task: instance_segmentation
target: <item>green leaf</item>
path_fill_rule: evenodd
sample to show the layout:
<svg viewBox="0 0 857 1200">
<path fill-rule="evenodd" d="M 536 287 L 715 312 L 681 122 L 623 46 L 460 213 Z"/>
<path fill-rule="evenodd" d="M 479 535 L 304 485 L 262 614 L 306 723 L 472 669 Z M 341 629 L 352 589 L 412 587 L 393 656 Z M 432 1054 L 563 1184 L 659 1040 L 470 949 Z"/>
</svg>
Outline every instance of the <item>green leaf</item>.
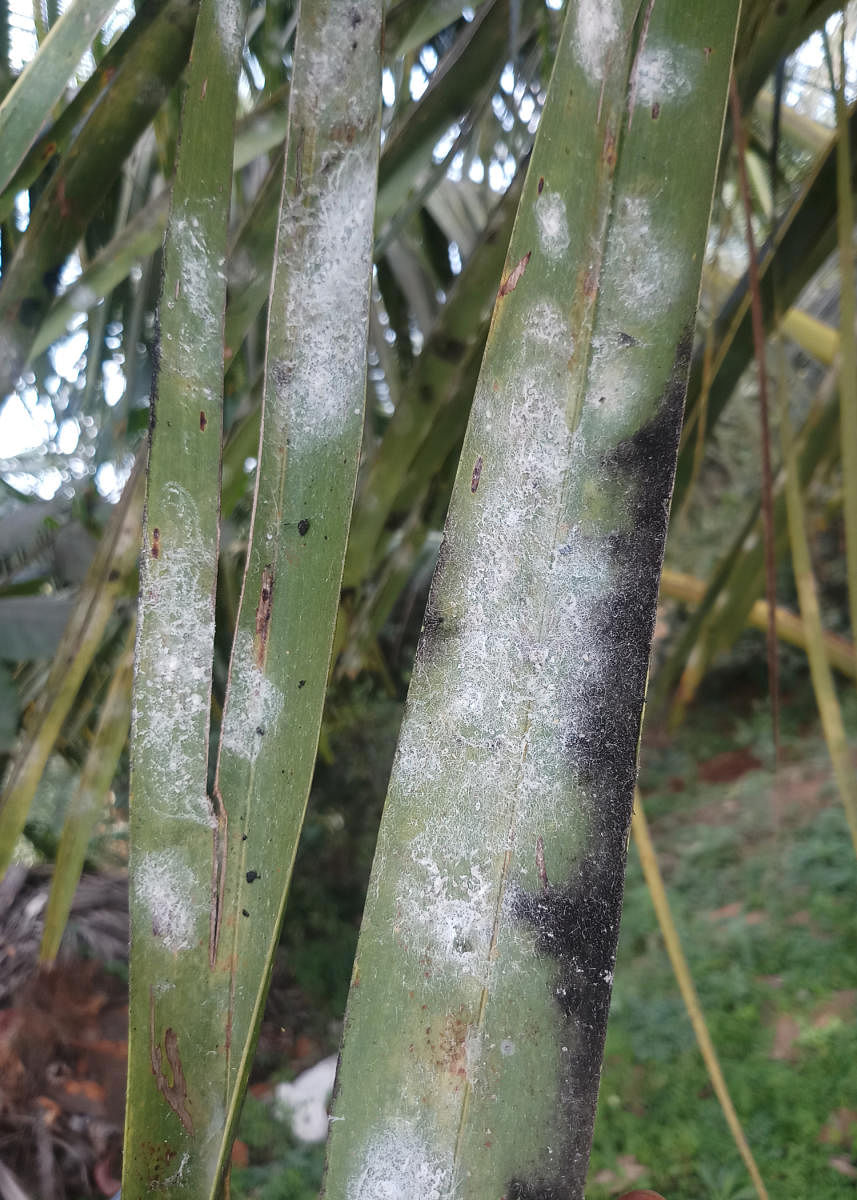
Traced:
<svg viewBox="0 0 857 1200">
<path fill-rule="evenodd" d="M 217 963 L 229 992 L 229 1102 L 222 1153 L 226 1156 L 248 1076 L 316 757 L 363 426 L 374 213 L 380 137 L 381 7 L 377 0 L 355 0 L 345 12 L 335 0 L 318 0 L 301 5 L 290 99 L 289 129 L 266 352 L 265 392 L 250 545 L 232 654 L 215 789 L 227 813 L 222 902 L 218 914 Z"/>
<path fill-rule="evenodd" d="M 115 5 L 116 0 L 74 0 L 53 27 L 34 58 L 30 61 L 0 106 L 0 192 L 5 190 L 55 104 L 59 100 L 68 81 L 100 27 Z"/>
<path fill-rule="evenodd" d="M 697 6 L 584 1 L 569 7 L 494 311 L 421 638 L 387 799 L 352 980 L 328 1153 L 325 1194 L 331 1200 L 361 1195 L 582 1196 L 609 1004 L 643 697 L 692 331 L 738 8 L 732 0 Z M 692 129 L 695 153 L 691 167 L 685 147 Z"/>
<path fill-rule="evenodd" d="M 197 0 L 149 0 L 158 11 L 144 32 L 130 46 L 105 85 L 101 100 L 91 108 L 40 197 L 0 287 L 0 396 L 12 391 L 36 333 L 52 301 L 54 283 L 59 268 L 78 243 L 137 140 L 160 107 L 185 66 L 197 9 Z"/>
<path fill-rule="evenodd" d="M 201 0 L 187 80 L 175 181 L 165 247 L 160 310 L 160 364 L 153 396 L 153 420 L 141 567 L 139 623 L 132 731 L 130 906 L 131 928 L 129 1065 L 122 1189 L 124 1200 L 140 1199 L 160 1187 L 174 1197 L 203 1197 L 218 1191 L 226 1091 L 224 1043 L 228 1043 L 228 1000 L 213 970 L 218 858 L 212 847 L 222 831 L 223 814 L 208 794 L 208 757 L 219 523 L 219 491 L 223 410 L 223 323 L 226 299 L 226 254 L 238 75 L 244 43 L 245 4 L 231 0 Z"/>
</svg>

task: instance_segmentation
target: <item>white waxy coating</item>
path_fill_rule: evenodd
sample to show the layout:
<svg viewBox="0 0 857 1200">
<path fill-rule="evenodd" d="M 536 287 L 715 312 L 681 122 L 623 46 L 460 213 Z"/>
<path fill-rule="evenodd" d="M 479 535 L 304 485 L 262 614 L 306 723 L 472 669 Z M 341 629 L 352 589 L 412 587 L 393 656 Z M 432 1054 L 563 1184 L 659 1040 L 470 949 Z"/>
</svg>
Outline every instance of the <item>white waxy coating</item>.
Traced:
<svg viewBox="0 0 857 1200">
<path fill-rule="evenodd" d="M 200 585 L 200 565 L 205 559 L 197 505 L 190 493 L 176 482 L 165 486 L 161 506 L 157 557 L 151 553 L 155 528 L 151 514 L 147 528 L 148 540 L 141 561 L 140 614 L 134 721 L 134 752 L 141 770 L 148 774 L 147 791 L 153 814 L 212 825 L 211 807 L 205 792 L 205 744 L 208 730 L 214 626 L 213 596 Z"/>
<path fill-rule="evenodd" d="M 559 194 L 546 188 L 538 198 L 534 206 L 541 248 L 548 258 L 555 260 L 565 254 L 570 244 L 570 238 L 565 201 Z"/>
<path fill-rule="evenodd" d="M 277 270 L 285 272 L 287 283 L 284 329 L 271 328 L 272 344 L 284 348 L 270 370 L 266 390 L 273 391 L 278 424 L 302 432 L 309 444 L 338 437 L 362 414 L 366 357 L 366 326 L 368 319 L 378 147 L 358 135 L 375 124 L 378 99 L 374 83 L 351 94 L 338 120 L 357 134 L 354 145 L 328 151 L 282 209 Z M 330 96 L 340 94 L 343 67 L 356 53 L 364 59 L 374 53 L 378 35 L 378 13 L 373 5 L 354 3 L 347 12 L 340 6 L 322 7 L 324 24 L 295 65 L 303 111 L 314 114 L 324 111 Z"/>
<path fill-rule="evenodd" d="M 644 196 L 623 196 L 614 217 L 614 225 L 611 231 L 610 260 L 605 269 L 605 274 L 614 287 L 627 315 L 638 323 L 653 320 L 679 294 L 684 271 L 681 258 L 661 229 L 656 212 L 650 199 Z"/>
<path fill-rule="evenodd" d="M 248 633 L 244 632 L 236 635 L 223 731 L 223 747 L 252 763 L 256 760 L 264 737 L 276 734 L 277 726 L 283 707 L 283 694 L 254 661 L 253 637 Z"/>
<path fill-rule="evenodd" d="M 198 942 L 197 925 L 207 906 L 199 903 L 194 877 L 182 852 L 175 848 L 145 854 L 136 862 L 131 878 L 136 902 L 146 909 L 153 935 L 161 940 L 168 950 L 175 953 L 192 948 Z"/>
<path fill-rule="evenodd" d="M 272 386 L 280 422 L 291 425 L 312 441 L 336 437 L 354 418 L 355 401 L 362 397 L 365 363 L 365 324 L 368 315 L 375 166 L 371 155 L 360 149 L 348 150 L 319 187 L 315 205 L 305 211 L 301 199 L 294 200 L 284 211 L 288 230 L 305 220 L 313 226 L 307 238 L 287 239 L 292 257 L 282 266 L 290 274 L 285 318 L 288 333 L 289 357 L 277 363 L 268 384 L 268 395 Z"/>
<path fill-rule="evenodd" d="M 574 43 L 577 58 L 592 83 L 600 84 L 605 72 L 605 62 L 620 33 L 620 9 L 616 0 L 579 0 L 575 16 Z"/>
<path fill-rule="evenodd" d="M 347 1200 L 417 1200 L 454 1200 L 457 1192 L 451 1155 L 442 1155 L 431 1151 L 407 1122 L 391 1124 L 371 1139 L 360 1168 L 348 1183 Z"/>
<path fill-rule="evenodd" d="M 167 248 L 178 260 L 181 283 L 178 294 L 166 295 L 164 301 L 170 313 L 178 311 L 181 325 L 174 331 L 173 321 L 162 320 L 162 335 L 165 341 L 171 341 L 174 335 L 182 345 L 216 342 L 220 336 L 222 314 L 217 297 L 212 291 L 211 284 L 213 257 L 209 249 L 202 224 L 197 215 L 179 211 L 173 213 L 170 223 Z M 215 270 L 219 275 L 223 271 L 224 261 L 220 255 L 214 264 Z M 194 206 L 201 202 L 195 199 Z"/>
<path fill-rule="evenodd" d="M 693 77 L 688 65 L 689 55 L 671 47 L 656 47 L 647 43 L 634 68 L 633 90 L 635 103 L 647 106 L 686 99 L 693 89 Z"/>
<path fill-rule="evenodd" d="M 569 433 L 566 410 L 571 335 L 560 311 L 545 301 L 530 315 L 504 389 L 508 388 L 506 450 L 487 455 L 480 474 L 478 512 L 468 530 L 448 529 L 451 554 L 437 586 L 455 602 L 455 619 L 444 624 L 442 649 L 418 663 L 391 781 L 391 792 L 419 801 L 425 814 L 413 834 L 396 885 L 395 938 L 405 949 L 415 977 L 442 978 L 450 973 L 491 986 L 490 950 L 497 920 L 507 921 L 500 881 L 507 855 L 516 851 L 516 828 L 537 826 L 545 835 L 561 825 L 568 801 L 567 739 L 595 737 L 585 726 L 585 707 L 571 703 L 573 696 L 599 685 L 603 651 L 589 618 L 594 600 L 611 585 L 600 543 L 589 544 L 579 530 L 565 529 L 558 550 L 534 533 L 536 517 L 558 510 L 569 469 L 584 449 L 581 435 Z M 380 854 L 393 854 L 381 837 Z M 448 799 L 458 780 L 458 802 Z"/>
<path fill-rule="evenodd" d="M 223 51 L 223 56 L 226 62 L 231 65 L 242 49 L 244 37 L 243 7 L 240 0 L 217 0 L 215 8 L 217 28 Z"/>
</svg>

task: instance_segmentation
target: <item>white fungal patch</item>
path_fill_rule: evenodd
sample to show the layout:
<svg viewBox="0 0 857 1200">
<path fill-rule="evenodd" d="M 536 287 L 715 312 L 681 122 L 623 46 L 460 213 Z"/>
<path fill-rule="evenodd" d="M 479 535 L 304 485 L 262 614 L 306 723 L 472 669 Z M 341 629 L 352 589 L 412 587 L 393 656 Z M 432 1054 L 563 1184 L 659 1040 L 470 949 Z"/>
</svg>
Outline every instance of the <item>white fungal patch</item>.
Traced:
<svg viewBox="0 0 857 1200">
<path fill-rule="evenodd" d="M 225 261 L 223 256 L 215 256 L 209 249 L 202 224 L 198 215 L 181 210 L 173 212 L 170 223 L 168 249 L 178 261 L 179 291 L 165 298 L 167 310 L 179 313 L 179 325 L 175 335 L 182 345 L 208 344 L 220 338 L 222 312 L 218 299 L 224 288 L 212 286 L 212 263 L 216 264 L 214 273 L 221 280 Z M 162 333 L 165 340 L 172 340 L 174 326 L 170 320 L 162 320 Z"/>
<path fill-rule="evenodd" d="M 632 85 L 636 103 L 650 107 L 656 103 L 681 101 L 691 94 L 694 84 L 687 62 L 687 55 L 669 47 L 654 47 L 647 44 L 636 63 L 634 80 Z"/>
<path fill-rule="evenodd" d="M 289 351 L 269 372 L 268 388 L 283 426 L 291 427 L 293 445 L 296 439 L 327 440 L 337 436 L 360 415 L 364 387 L 375 180 L 374 156 L 362 149 L 346 150 L 338 165 L 316 184 L 313 206 L 305 210 L 301 198 L 294 201 L 285 209 L 287 255 L 280 257 L 278 269 L 288 272 L 285 341 Z M 306 223 L 305 234 L 292 226 Z"/>
<path fill-rule="evenodd" d="M 283 707 L 283 694 L 254 661 L 253 635 L 244 632 L 237 635 L 223 727 L 223 746 L 251 763 L 256 760 L 264 737 L 275 733 Z"/>
<path fill-rule="evenodd" d="M 338 437 L 359 422 L 363 408 L 378 146 L 376 142 L 377 95 L 374 87 L 354 90 L 336 121 L 353 126 L 354 145 L 328 148 L 315 164 L 312 175 L 304 174 L 298 193 L 284 206 L 280 228 L 277 273 L 286 279 L 285 310 L 281 317 L 274 307 L 270 336 L 273 354 L 265 390 L 280 428 L 289 428 L 293 455 L 300 452 L 300 445 Z M 378 34 L 376 6 L 354 3 L 347 14 L 339 6 L 330 6 L 325 24 L 300 53 L 295 68 L 293 100 L 313 119 L 330 108 L 330 95 L 340 95 L 343 64 L 353 71 L 358 57 L 369 66 Z"/>
<path fill-rule="evenodd" d="M 574 349 L 574 341 L 568 320 L 556 306 L 546 301 L 539 301 L 532 306 L 525 318 L 526 334 L 535 342 L 564 349 L 568 357 L 572 356 Z"/>
<path fill-rule="evenodd" d="M 181 1156 L 177 1168 L 171 1175 L 160 1180 L 156 1186 L 161 1190 L 171 1187 L 175 1187 L 183 1183 L 188 1169 L 190 1165 L 190 1152 L 184 1151 Z"/>
<path fill-rule="evenodd" d="M 395 892 L 394 934 L 423 987 L 437 976 L 476 979 L 485 987 L 493 986 L 491 949 L 497 920 L 508 921 L 508 910 L 500 904 L 510 854 L 534 863 L 535 844 L 520 847 L 517 830 L 536 827 L 544 836 L 564 825 L 570 781 L 564 740 L 581 732 L 570 712 L 578 694 L 600 676 L 600 648 L 587 614 L 609 581 L 602 546 L 575 530 L 564 530 L 560 549 L 554 553 L 552 537 L 576 456 L 586 457 L 582 434 L 569 432 L 569 333 L 559 310 L 546 303 L 527 319 L 516 357 L 504 383 L 506 425 L 484 449 L 476 509 L 466 528 L 450 523 L 448 555 L 434 589 L 447 614 L 438 645 L 418 661 L 391 781 L 391 792 L 413 807 L 414 816 Z M 378 853 L 392 863 L 398 854 L 383 828 Z"/>
<path fill-rule="evenodd" d="M 308 40 L 302 51 L 307 64 L 306 74 L 302 74 L 300 80 L 304 90 L 303 104 L 305 111 L 313 113 L 323 112 L 332 95 L 342 96 L 341 84 L 344 64 L 349 64 L 349 72 L 354 72 L 353 60 L 359 56 L 365 64 L 379 39 L 378 10 L 376 4 L 362 0 L 352 0 L 346 17 L 341 6 L 332 5 L 327 8 L 327 21 L 312 40 Z M 377 104 L 377 85 L 370 84 L 362 93 L 358 89 L 348 96 L 344 106 L 347 120 L 360 125 Z M 296 75 L 302 65 L 300 58 L 296 67 Z"/>
<path fill-rule="evenodd" d="M 434 855 L 442 860 L 449 847 L 423 847 L 430 839 L 429 831 L 412 844 L 407 886 L 401 889 L 397 904 L 403 928 L 406 932 L 409 951 L 433 962 L 457 966 L 460 972 L 485 980 L 487 973 L 494 905 L 494 888 L 485 868 L 477 860 L 452 868 L 440 867 Z"/>
<path fill-rule="evenodd" d="M 536 201 L 534 207 L 541 248 L 548 258 L 555 260 L 566 252 L 570 243 L 570 238 L 565 201 L 558 193 L 545 189 Z"/>
<path fill-rule="evenodd" d="M 592 83 L 600 84 L 603 78 L 605 61 L 620 34 L 620 10 L 617 0 L 579 0 L 575 16 L 574 46 L 577 58 Z"/>
<path fill-rule="evenodd" d="M 457 1194 L 454 1165 L 451 1152 L 442 1153 L 429 1148 L 408 1122 L 394 1122 L 370 1140 L 358 1170 L 347 1182 L 346 1191 L 347 1200 L 454 1200 Z"/>
<path fill-rule="evenodd" d="M 213 593 L 201 583 L 206 556 L 196 504 L 188 491 L 175 482 L 166 486 L 157 518 L 163 525 L 159 528 L 151 511 L 141 563 L 140 611 L 134 719 L 134 758 L 147 792 L 147 802 L 155 815 L 183 819 L 213 827 L 211 808 L 205 791 L 214 627 Z M 152 556 L 152 545 L 157 544 L 157 557 Z"/>
<path fill-rule="evenodd" d="M 199 940 L 197 928 L 201 915 L 208 907 L 196 894 L 194 877 L 182 852 L 174 848 L 143 855 L 135 864 L 131 879 L 136 902 L 146 910 L 153 935 L 162 941 L 168 950 L 175 953 L 192 948 Z"/>
<path fill-rule="evenodd" d="M 587 383 L 587 403 L 607 415 L 627 413 L 642 390 L 642 382 L 637 371 L 629 368 L 628 350 L 615 346 L 606 346 L 594 347 Z"/>
<path fill-rule="evenodd" d="M 232 66 L 243 48 L 244 33 L 243 8 L 239 0 L 217 0 L 215 7 L 218 34 L 221 42 L 223 57 L 226 63 Z"/>
<path fill-rule="evenodd" d="M 609 236 L 608 252 L 609 262 L 605 272 L 629 320 L 637 324 L 651 320 L 676 300 L 682 279 L 682 259 L 661 230 L 649 199 L 642 196 L 625 196 L 620 201 Z"/>
</svg>

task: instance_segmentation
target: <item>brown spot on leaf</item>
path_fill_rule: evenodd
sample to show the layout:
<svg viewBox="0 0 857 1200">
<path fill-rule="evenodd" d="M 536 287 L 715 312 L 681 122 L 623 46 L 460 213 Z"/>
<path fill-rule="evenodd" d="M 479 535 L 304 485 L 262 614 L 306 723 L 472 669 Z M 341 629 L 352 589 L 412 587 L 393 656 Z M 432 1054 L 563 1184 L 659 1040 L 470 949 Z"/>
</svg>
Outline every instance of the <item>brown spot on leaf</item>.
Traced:
<svg viewBox="0 0 857 1200">
<path fill-rule="evenodd" d="M 654 120 L 658 120 L 660 113 L 660 102 L 656 102 L 652 104 L 651 113 L 651 118 Z"/>
<path fill-rule="evenodd" d="M 537 194 L 541 195 L 544 187 L 544 177 L 540 177 L 538 181 L 537 188 Z"/>
<path fill-rule="evenodd" d="M 62 218 L 67 220 L 71 215 L 71 207 L 66 196 L 65 183 L 65 178 L 61 177 L 58 182 L 57 189 L 57 197 L 59 205 L 59 211 Z"/>
<path fill-rule="evenodd" d="M 273 567 L 269 564 L 263 568 L 260 587 L 260 594 L 256 611 L 254 645 L 254 655 L 258 666 L 263 667 L 266 658 L 269 630 L 272 611 L 274 580 Z"/>
<path fill-rule="evenodd" d="M 616 136 L 613 130 L 608 128 L 606 132 L 602 149 L 602 160 L 611 170 L 615 168 L 617 160 Z"/>
<path fill-rule="evenodd" d="M 508 276 L 505 281 L 502 282 L 498 293 L 500 297 L 506 296 L 513 291 L 522 277 L 531 257 L 532 251 L 528 251 L 513 269 Z"/>
<path fill-rule="evenodd" d="M 163 1051 L 155 1033 L 155 1001 L 154 990 L 150 988 L 150 1054 L 152 1070 L 156 1080 L 156 1085 L 172 1110 L 179 1118 L 187 1133 L 192 1135 L 194 1131 L 192 1119 L 187 1106 L 187 1087 L 178 1047 L 178 1036 L 170 1026 L 164 1032 Z M 164 1069 L 164 1056 L 172 1078 L 168 1079 Z"/>
<path fill-rule="evenodd" d="M 155 527 L 152 532 L 151 543 L 151 556 L 154 558 L 158 558 L 160 553 L 160 532 L 158 527 Z"/>
<path fill-rule="evenodd" d="M 475 494 L 478 487 L 481 475 L 483 463 L 483 458 L 480 454 L 477 458 L 473 469 L 471 481 L 471 492 Z"/>
<path fill-rule="evenodd" d="M 200 410 L 199 419 L 199 423 L 200 431 L 205 431 L 207 424 L 207 418 L 204 410 Z"/>
</svg>

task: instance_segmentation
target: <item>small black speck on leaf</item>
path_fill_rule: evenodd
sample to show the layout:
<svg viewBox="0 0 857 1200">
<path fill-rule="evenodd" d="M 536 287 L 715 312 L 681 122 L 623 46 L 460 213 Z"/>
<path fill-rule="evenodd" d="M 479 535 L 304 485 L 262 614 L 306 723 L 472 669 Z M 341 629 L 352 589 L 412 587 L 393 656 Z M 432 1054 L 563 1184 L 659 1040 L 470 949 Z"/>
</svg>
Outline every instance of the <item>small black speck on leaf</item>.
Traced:
<svg viewBox="0 0 857 1200">
<path fill-rule="evenodd" d="M 254 870 L 249 870 L 246 874 L 246 880 L 248 884 L 251 884 L 260 877 L 259 873 Z"/>
<path fill-rule="evenodd" d="M 242 908 L 242 915 L 245 917 L 249 917 L 249 912 L 246 908 Z"/>
<path fill-rule="evenodd" d="M 298 688 L 300 689 L 304 687 L 306 683 L 306 680 L 300 680 L 298 683 Z"/>
<path fill-rule="evenodd" d="M 299 521 L 297 527 L 298 532 L 301 537 L 305 536 L 310 527 L 310 523 L 308 519 L 304 518 Z"/>
<path fill-rule="evenodd" d="M 242 843 L 246 841 L 248 836 L 247 834 L 242 834 L 241 839 Z"/>
<path fill-rule="evenodd" d="M 261 726 L 256 726 L 256 734 L 260 736 L 264 736 L 266 730 Z"/>
</svg>

